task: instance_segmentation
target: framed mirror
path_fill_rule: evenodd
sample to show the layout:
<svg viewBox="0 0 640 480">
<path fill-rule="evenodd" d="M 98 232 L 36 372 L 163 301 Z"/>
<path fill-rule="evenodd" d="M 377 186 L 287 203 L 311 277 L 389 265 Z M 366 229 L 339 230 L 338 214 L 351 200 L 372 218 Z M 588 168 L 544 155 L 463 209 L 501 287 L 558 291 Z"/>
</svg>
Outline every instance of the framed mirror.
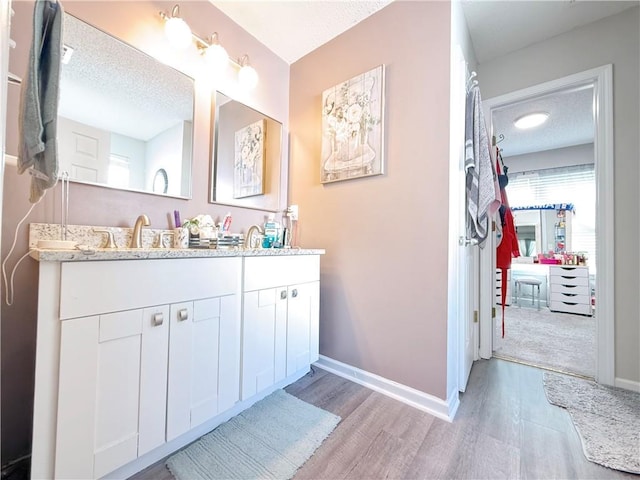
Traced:
<svg viewBox="0 0 640 480">
<path fill-rule="evenodd" d="M 517 233 L 521 257 L 526 258 L 532 258 L 549 252 L 558 253 L 563 253 L 571 250 L 571 239 L 570 232 L 573 204 L 550 204 L 538 206 L 512 207 L 514 222 Z M 554 208 L 559 205 L 563 208 Z"/>
<path fill-rule="evenodd" d="M 71 181 L 93 184 L 115 188 L 190 199 L 193 138 L 194 101 L 194 80 L 144 53 L 65 12 L 64 17 L 64 44 L 57 131 L 60 171 L 67 171 Z M 161 178 L 156 175 L 162 170 Z"/>
<path fill-rule="evenodd" d="M 282 129 L 281 123 L 217 91 L 212 100 L 213 129 L 212 134 L 211 193 L 210 202 L 221 204 L 276 212 L 280 210 L 281 182 Z"/>
</svg>

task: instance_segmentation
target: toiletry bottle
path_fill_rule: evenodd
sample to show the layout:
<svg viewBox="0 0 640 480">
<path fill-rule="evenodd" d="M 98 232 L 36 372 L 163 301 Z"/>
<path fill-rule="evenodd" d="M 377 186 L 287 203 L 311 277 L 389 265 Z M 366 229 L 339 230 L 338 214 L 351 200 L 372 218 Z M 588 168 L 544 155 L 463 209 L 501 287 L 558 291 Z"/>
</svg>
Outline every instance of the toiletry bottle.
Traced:
<svg viewBox="0 0 640 480">
<path fill-rule="evenodd" d="M 263 248 L 271 248 L 277 246 L 274 244 L 278 241 L 279 230 L 278 225 L 275 221 L 274 213 L 270 213 L 268 219 L 264 226 L 264 238 L 262 244 Z"/>
<path fill-rule="evenodd" d="M 230 226 L 232 221 L 232 217 L 230 212 L 229 212 L 225 215 L 222 226 L 222 231 L 224 235 L 228 234 L 230 230 Z"/>
</svg>

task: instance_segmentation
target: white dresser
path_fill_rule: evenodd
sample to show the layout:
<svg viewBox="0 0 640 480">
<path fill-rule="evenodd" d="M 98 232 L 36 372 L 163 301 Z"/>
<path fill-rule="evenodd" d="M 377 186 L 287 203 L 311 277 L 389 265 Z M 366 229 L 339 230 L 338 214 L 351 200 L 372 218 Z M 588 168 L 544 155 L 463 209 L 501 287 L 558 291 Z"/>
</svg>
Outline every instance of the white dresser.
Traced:
<svg viewBox="0 0 640 480">
<path fill-rule="evenodd" d="M 588 315 L 592 314 L 590 289 L 589 270 L 587 266 L 560 265 L 549 265 L 549 273 L 550 311 Z"/>
</svg>

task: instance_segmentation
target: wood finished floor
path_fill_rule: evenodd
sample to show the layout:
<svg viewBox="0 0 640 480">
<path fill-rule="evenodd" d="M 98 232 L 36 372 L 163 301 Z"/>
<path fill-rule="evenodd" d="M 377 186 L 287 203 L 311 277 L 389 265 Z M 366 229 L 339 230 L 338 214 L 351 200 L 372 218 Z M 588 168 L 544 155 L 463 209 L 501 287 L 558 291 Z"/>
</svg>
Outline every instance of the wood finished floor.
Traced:
<svg viewBox="0 0 640 480">
<path fill-rule="evenodd" d="M 633 475 L 609 469 L 587 461 L 583 454 L 579 438 L 566 411 L 547 402 L 542 384 L 542 370 L 497 359 L 474 362 L 467 390 L 462 396 L 459 410 L 453 422 L 449 423 L 318 368 L 315 375 L 308 375 L 286 388 L 290 394 L 340 416 L 342 421 L 316 452 L 297 472 L 294 479 L 433 479 L 600 479 L 639 478 Z M 162 461 L 133 476 L 131 480 L 175 480 Z"/>
</svg>

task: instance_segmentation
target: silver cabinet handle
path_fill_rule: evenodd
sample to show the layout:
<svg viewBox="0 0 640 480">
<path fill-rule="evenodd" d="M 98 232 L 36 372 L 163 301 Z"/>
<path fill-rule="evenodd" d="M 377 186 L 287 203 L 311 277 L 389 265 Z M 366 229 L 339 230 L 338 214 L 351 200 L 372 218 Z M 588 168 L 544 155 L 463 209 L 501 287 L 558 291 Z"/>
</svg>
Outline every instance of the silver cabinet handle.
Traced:
<svg viewBox="0 0 640 480">
<path fill-rule="evenodd" d="M 159 326 L 163 324 L 163 313 L 157 313 L 152 315 L 152 320 L 154 326 Z"/>
<path fill-rule="evenodd" d="M 298 294 L 298 293 L 297 289 L 293 289 L 292 292 L 292 298 L 296 298 Z"/>
<path fill-rule="evenodd" d="M 184 308 L 185 309 L 180 309 L 178 312 L 178 319 L 179 321 L 183 321 L 187 320 L 189 316 L 188 313 L 188 309 Z"/>
<path fill-rule="evenodd" d="M 288 291 L 285 290 L 281 291 L 280 298 L 282 299 L 286 299 L 287 297 L 287 292 Z"/>
</svg>

